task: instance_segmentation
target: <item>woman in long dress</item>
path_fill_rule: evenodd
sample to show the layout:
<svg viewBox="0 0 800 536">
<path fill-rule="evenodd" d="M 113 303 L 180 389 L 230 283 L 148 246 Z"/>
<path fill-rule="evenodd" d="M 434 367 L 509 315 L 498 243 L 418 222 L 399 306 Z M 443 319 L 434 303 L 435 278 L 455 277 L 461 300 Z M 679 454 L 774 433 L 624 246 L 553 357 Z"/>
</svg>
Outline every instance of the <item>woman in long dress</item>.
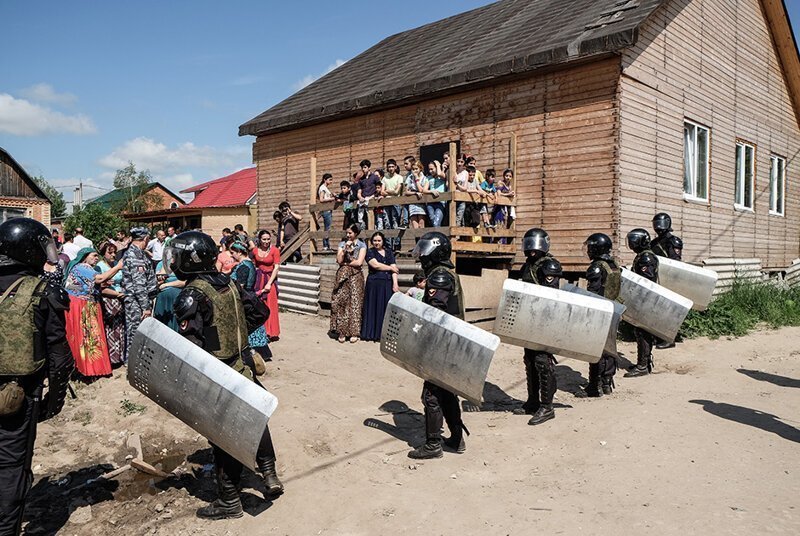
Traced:
<svg viewBox="0 0 800 536">
<path fill-rule="evenodd" d="M 236 242 L 231 245 L 230 250 L 233 257 L 237 264 L 234 267 L 231 273 L 231 279 L 236 280 L 242 287 L 245 290 L 253 292 L 254 289 L 258 271 L 253 263 L 248 257 L 248 248 L 241 242 Z M 265 361 L 271 360 L 272 355 L 268 345 L 268 339 L 265 325 L 261 325 L 250 333 L 248 337 L 249 346 L 255 351 L 259 353 Z"/>
<path fill-rule="evenodd" d="M 361 334 L 361 339 L 368 341 L 380 341 L 381 334 L 386 307 L 394 292 L 399 292 L 398 279 L 399 270 L 392 250 L 385 246 L 385 236 L 380 232 L 376 232 L 371 236 L 372 247 L 367 251 L 365 259 L 369 270 L 365 287 Z"/>
<path fill-rule="evenodd" d="M 251 252 L 254 264 L 257 269 L 254 289 L 256 294 L 264 301 L 270 313 L 265 325 L 268 337 L 272 340 L 277 340 L 280 335 L 280 327 L 278 305 L 278 287 L 277 280 L 280 264 L 280 251 L 272 243 L 272 233 L 266 229 L 258 232 L 257 241 L 253 244 Z"/>
<path fill-rule="evenodd" d="M 66 328 L 67 340 L 74 357 L 78 372 L 86 379 L 111 375 L 111 365 L 105 332 L 102 311 L 99 303 L 100 295 L 100 284 L 113 277 L 118 270 L 113 269 L 101 274 L 96 271 L 96 266 L 100 259 L 99 254 L 92 248 L 82 248 L 70 263 L 66 272 L 64 285 L 70 300 L 70 308 L 66 315 Z"/>
<path fill-rule="evenodd" d="M 337 262 L 339 266 L 335 278 L 331 301 L 331 331 L 338 334 L 338 342 L 343 343 L 348 337 L 351 343 L 357 342 L 360 334 L 364 292 L 364 279 L 362 269 L 366 255 L 366 244 L 358 238 L 361 229 L 356 223 L 347 228 L 347 239 L 341 242 L 337 251 Z"/>
<path fill-rule="evenodd" d="M 102 301 L 103 319 L 110 361 L 115 366 L 123 363 L 125 340 L 125 317 L 123 300 L 125 296 L 121 287 L 122 271 L 118 270 L 114 276 L 103 284 L 101 293 Z M 97 264 L 97 268 L 103 275 L 114 269 L 117 265 L 121 265 L 121 261 L 117 262 L 117 246 L 110 242 L 105 242 L 101 247 L 99 252 L 101 257 Z"/>
</svg>

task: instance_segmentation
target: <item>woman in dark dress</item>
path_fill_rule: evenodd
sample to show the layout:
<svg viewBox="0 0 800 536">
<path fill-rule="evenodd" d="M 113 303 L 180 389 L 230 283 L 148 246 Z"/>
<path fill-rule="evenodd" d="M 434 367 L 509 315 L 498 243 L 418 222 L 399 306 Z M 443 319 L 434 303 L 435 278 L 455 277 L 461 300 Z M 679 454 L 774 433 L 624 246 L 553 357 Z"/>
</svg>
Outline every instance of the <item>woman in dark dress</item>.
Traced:
<svg viewBox="0 0 800 536">
<path fill-rule="evenodd" d="M 375 232 L 371 238 L 372 247 L 367 251 L 366 257 L 369 273 L 366 281 L 363 313 L 362 317 L 361 340 L 376 341 L 380 340 L 384 317 L 387 305 L 394 292 L 399 292 L 398 281 L 399 270 L 396 264 L 395 256 L 391 249 L 385 246 L 385 238 L 382 232 Z"/>
</svg>

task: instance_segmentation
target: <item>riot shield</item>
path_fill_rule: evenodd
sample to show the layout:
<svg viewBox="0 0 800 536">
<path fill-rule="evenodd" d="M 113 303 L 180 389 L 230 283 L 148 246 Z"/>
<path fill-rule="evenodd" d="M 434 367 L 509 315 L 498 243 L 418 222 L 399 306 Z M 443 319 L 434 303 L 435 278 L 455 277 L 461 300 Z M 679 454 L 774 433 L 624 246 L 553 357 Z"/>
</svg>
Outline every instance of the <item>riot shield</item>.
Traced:
<svg viewBox="0 0 800 536">
<path fill-rule="evenodd" d="M 658 283 L 665 287 L 693 301 L 693 309 L 702 311 L 706 309 L 712 298 L 718 277 L 716 271 L 663 257 L 659 257 Z"/>
<path fill-rule="evenodd" d="M 543 351 L 592 363 L 598 362 L 602 355 L 613 322 L 614 306 L 609 300 L 599 299 L 595 296 L 587 296 L 515 280 L 507 279 L 504 284 L 495 322 L 494 331 L 503 342 L 535 350 Z"/>
<path fill-rule="evenodd" d="M 618 357 L 617 342 L 617 335 L 619 323 L 626 308 L 623 304 L 612 300 L 608 300 L 604 297 L 600 296 L 578 286 L 570 284 L 565 284 L 562 289 L 564 291 L 604 300 L 609 301 L 614 308 L 613 318 L 610 326 L 609 331 L 604 348 L 605 353 Z"/>
<path fill-rule="evenodd" d="M 476 405 L 480 405 L 485 381 L 492 358 L 500 343 L 498 337 L 429 305 L 400 293 L 395 293 L 389 301 L 383 323 L 380 349 L 383 356 L 390 361 L 417 376 L 460 395 Z"/>
<path fill-rule="evenodd" d="M 140 325 L 133 339 L 129 354 L 127 377 L 133 387 L 249 468 L 256 469 L 256 454 L 264 429 L 278 402 L 276 397 L 155 319 L 147 318 Z"/>
<path fill-rule="evenodd" d="M 681 325 L 692 306 L 692 301 L 627 269 L 622 269 L 620 291 L 618 300 L 627 307 L 622 319 L 633 325 L 643 329 L 665 341 L 670 342 L 674 340 Z"/>
</svg>

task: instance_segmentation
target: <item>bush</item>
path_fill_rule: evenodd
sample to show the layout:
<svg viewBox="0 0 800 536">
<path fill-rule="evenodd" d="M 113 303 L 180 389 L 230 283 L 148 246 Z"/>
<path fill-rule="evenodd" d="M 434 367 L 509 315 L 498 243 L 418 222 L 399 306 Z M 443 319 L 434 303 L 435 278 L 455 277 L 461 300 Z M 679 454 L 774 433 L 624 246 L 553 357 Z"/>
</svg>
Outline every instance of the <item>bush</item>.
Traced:
<svg viewBox="0 0 800 536">
<path fill-rule="evenodd" d="M 114 237 L 117 231 L 126 229 L 128 225 L 118 212 L 107 209 L 95 204 L 89 204 L 84 207 L 77 209 L 65 220 L 64 225 L 65 231 L 73 233 L 75 228 L 79 227 L 83 228 L 83 233 L 88 239 L 92 240 L 97 247 L 106 240 L 108 236 Z"/>
<path fill-rule="evenodd" d="M 800 325 L 800 288 L 782 289 L 769 284 L 735 281 L 730 290 L 719 296 L 711 303 L 705 312 L 691 310 L 680 330 L 680 335 L 686 338 L 706 336 L 714 339 L 723 336 L 741 337 L 754 329 L 760 324 L 765 324 L 772 328 Z"/>
</svg>

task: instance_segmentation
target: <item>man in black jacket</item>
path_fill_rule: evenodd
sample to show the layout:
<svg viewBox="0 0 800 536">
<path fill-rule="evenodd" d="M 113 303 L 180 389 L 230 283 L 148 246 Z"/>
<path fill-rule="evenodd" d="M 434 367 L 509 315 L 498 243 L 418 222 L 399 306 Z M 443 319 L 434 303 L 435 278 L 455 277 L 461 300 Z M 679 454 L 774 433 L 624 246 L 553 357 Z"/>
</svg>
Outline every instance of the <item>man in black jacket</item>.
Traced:
<svg viewBox="0 0 800 536">
<path fill-rule="evenodd" d="M 650 248 L 650 237 L 648 231 L 639 227 L 630 231 L 627 236 L 628 247 L 636 253 L 632 266 L 633 272 L 653 282 L 657 282 L 659 262 L 657 257 Z M 653 367 L 652 349 L 655 339 L 654 335 L 636 326 L 635 331 L 637 343 L 637 364 L 629 369 L 624 377 L 636 377 L 651 374 Z"/>
<path fill-rule="evenodd" d="M 587 290 L 611 300 L 616 300 L 619 294 L 621 280 L 620 271 L 618 264 L 611 254 L 612 244 L 610 237 L 603 233 L 594 233 L 588 237 L 585 243 L 587 255 L 592 262 L 587 269 Z M 604 353 L 599 362 L 589 365 L 589 382 L 585 393 L 590 397 L 599 397 L 604 394 L 609 395 L 613 392 L 614 384 L 613 378 L 617 369 L 615 356 Z"/>
<path fill-rule="evenodd" d="M 658 256 L 680 261 L 682 260 L 682 255 L 683 243 L 681 238 L 672 234 L 672 223 L 670 215 L 662 212 L 655 215 L 652 221 L 653 227 L 657 235 L 651 242 L 650 246 L 652 251 Z M 675 342 L 659 341 L 655 348 L 662 349 L 668 349 L 675 347 Z"/>
<path fill-rule="evenodd" d="M 49 284 L 42 278 L 45 262 L 53 266 L 58 263 L 57 249 L 47 228 L 35 220 L 17 217 L 0 225 L 0 361 L 0 536 L 20 534 L 25 500 L 33 479 L 31 468 L 37 424 L 58 414 L 63 406 L 74 361 L 66 339 L 65 314 L 69 307 L 69 299 L 63 288 Z M 47 393 L 42 397 L 45 378 L 48 384 Z"/>
</svg>

